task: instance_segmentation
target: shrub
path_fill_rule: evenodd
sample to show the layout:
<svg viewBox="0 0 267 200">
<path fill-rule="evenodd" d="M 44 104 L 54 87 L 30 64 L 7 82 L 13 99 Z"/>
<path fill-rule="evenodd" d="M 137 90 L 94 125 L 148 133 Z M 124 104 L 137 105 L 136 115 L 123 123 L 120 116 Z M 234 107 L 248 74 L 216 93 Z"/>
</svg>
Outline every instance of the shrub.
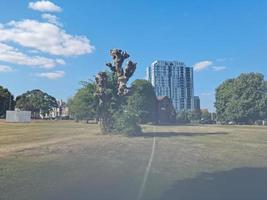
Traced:
<svg viewBox="0 0 267 200">
<path fill-rule="evenodd" d="M 113 115 L 114 119 L 114 129 L 117 133 L 124 134 L 131 136 L 139 135 L 142 131 L 141 132 L 141 128 L 138 124 L 138 120 L 135 114 L 131 113 L 132 112 L 127 112 L 127 110 L 123 110 L 122 112 L 118 112 Z"/>
</svg>

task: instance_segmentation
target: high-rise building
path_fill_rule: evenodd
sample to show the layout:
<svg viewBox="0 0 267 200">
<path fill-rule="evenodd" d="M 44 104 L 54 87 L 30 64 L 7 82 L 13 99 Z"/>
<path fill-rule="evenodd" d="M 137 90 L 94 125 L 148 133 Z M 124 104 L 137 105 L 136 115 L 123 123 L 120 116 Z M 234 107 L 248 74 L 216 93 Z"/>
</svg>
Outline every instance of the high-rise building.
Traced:
<svg viewBox="0 0 267 200">
<path fill-rule="evenodd" d="M 194 110 L 200 110 L 200 100 L 199 96 L 194 96 Z"/>
<path fill-rule="evenodd" d="M 187 67 L 183 62 L 175 61 L 156 61 L 151 64 L 151 66 L 147 68 L 147 80 L 149 80 L 154 87 L 157 96 L 168 96 L 172 101 L 174 107 L 177 112 L 184 110 L 194 110 L 194 98 L 193 75 L 193 67 Z"/>
</svg>

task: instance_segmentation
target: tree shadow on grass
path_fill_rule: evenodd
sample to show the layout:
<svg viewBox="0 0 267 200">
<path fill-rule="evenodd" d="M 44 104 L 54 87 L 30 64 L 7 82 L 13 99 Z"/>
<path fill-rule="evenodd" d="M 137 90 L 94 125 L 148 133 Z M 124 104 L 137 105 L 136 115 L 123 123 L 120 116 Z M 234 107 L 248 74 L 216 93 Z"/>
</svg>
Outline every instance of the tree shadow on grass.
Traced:
<svg viewBox="0 0 267 200">
<path fill-rule="evenodd" d="M 204 173 L 195 178 L 178 181 L 168 190 L 164 192 L 162 196 L 159 200 L 174 200 L 178 199 L 185 200 L 267 200 L 267 168 L 239 168 L 233 170 L 214 173 Z"/>
<path fill-rule="evenodd" d="M 186 136 L 190 137 L 197 136 L 201 136 L 218 135 L 224 135 L 229 134 L 226 132 L 144 132 L 137 136 L 142 137 L 169 137 Z"/>
</svg>

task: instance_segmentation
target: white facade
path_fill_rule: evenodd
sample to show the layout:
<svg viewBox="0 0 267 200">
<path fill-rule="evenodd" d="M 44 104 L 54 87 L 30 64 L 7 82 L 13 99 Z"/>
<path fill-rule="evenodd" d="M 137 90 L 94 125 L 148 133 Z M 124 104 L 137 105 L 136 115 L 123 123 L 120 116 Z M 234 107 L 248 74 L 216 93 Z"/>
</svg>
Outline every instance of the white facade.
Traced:
<svg viewBox="0 0 267 200">
<path fill-rule="evenodd" d="M 172 101 L 174 107 L 178 112 L 182 110 L 194 110 L 194 99 L 193 76 L 193 68 L 187 67 L 183 62 L 175 61 L 156 61 L 151 64 L 151 66 L 147 68 L 147 80 L 149 80 L 154 87 L 157 96 L 168 96 Z"/>
<path fill-rule="evenodd" d="M 65 102 L 61 100 L 58 100 L 57 102 L 58 106 L 53 108 L 50 112 L 49 115 L 49 117 L 56 118 L 61 117 L 59 118 L 64 117 L 68 117 L 69 115 L 69 110 Z"/>
</svg>

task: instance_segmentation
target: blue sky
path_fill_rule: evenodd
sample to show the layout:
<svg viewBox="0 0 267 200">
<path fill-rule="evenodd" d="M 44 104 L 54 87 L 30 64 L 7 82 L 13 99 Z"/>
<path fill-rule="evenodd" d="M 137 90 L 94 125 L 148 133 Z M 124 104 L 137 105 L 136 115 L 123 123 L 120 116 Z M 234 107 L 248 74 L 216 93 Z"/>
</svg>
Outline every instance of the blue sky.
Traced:
<svg viewBox="0 0 267 200">
<path fill-rule="evenodd" d="M 213 110 L 214 90 L 223 80 L 237 76 L 243 72 L 260 72 L 267 76 L 267 0 L 201 0 L 197 1 L 191 0 L 170 0 L 166 1 L 160 0 L 138 0 L 132 1 L 124 0 L 77 0 L 73 1 L 53 0 L 49 2 L 42 2 L 22 0 L 0 0 L 0 84 L 10 89 L 13 94 L 18 95 L 28 90 L 39 88 L 59 99 L 68 100 L 80 86 L 79 81 L 91 79 L 98 71 L 106 69 L 104 63 L 110 61 L 109 48 L 120 48 L 128 51 L 134 61 L 138 62 L 137 71 L 134 78 L 145 78 L 145 68 L 155 60 L 177 60 L 185 62 L 189 66 L 195 67 L 194 79 L 195 83 L 195 95 L 200 95 L 202 108 Z"/>
</svg>

